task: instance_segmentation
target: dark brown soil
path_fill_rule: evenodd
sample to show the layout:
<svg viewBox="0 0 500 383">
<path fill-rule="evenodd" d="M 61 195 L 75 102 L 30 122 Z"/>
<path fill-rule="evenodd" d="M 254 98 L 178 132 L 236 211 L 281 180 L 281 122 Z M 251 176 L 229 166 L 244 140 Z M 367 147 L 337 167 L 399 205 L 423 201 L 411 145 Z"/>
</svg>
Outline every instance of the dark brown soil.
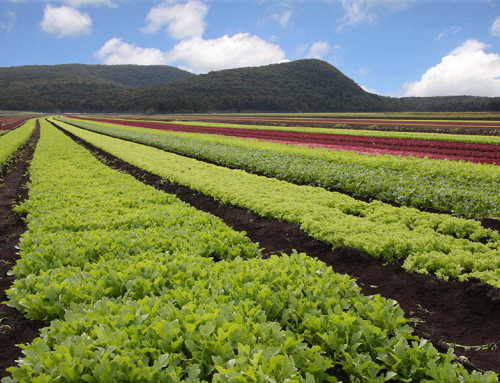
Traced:
<svg viewBox="0 0 500 383">
<path fill-rule="evenodd" d="M 137 179 L 160 190 L 170 193 L 200 210 L 216 215 L 235 230 L 244 231 L 253 242 L 258 242 L 264 250 L 265 258 L 272 254 L 291 253 L 293 249 L 319 259 L 332 267 L 334 271 L 356 278 L 364 294 L 369 295 L 377 294 L 398 301 L 418 336 L 431 340 L 440 351 L 446 351 L 449 345 L 453 345 L 456 354 L 468 358 L 464 364 L 469 368 L 500 372 L 500 347 L 496 347 L 500 340 L 500 290 L 474 279 L 468 282 L 445 281 L 429 275 L 409 274 L 402 269 L 400 263 L 385 264 L 355 249 L 342 247 L 332 251 L 331 246 L 316 240 L 306 234 L 298 225 L 260 217 L 259 215 L 231 205 L 221 204 L 210 197 L 196 192 L 188 188 L 170 183 L 120 160 L 67 133 L 78 142 L 90 150 L 107 165 L 132 175 Z M 485 346 L 486 350 L 477 350 L 467 346 Z"/>
<path fill-rule="evenodd" d="M 33 155 L 34 149 L 39 137 L 39 126 L 30 139 L 17 153 L 13 159 L 0 175 L 0 302 L 5 302 L 7 298 L 5 291 L 9 288 L 15 278 L 6 274 L 12 268 L 19 257 L 17 247 L 20 235 L 26 231 L 26 225 L 21 217 L 11 210 L 13 206 L 25 200 L 28 196 L 28 187 L 29 177 L 27 170 Z M 0 379 L 8 375 L 6 369 L 14 364 L 14 361 L 22 356 L 21 349 L 15 345 L 30 342 L 37 336 L 41 327 L 45 326 L 44 322 L 33 321 L 25 318 L 19 311 L 4 304 L 0 304 Z"/>
</svg>

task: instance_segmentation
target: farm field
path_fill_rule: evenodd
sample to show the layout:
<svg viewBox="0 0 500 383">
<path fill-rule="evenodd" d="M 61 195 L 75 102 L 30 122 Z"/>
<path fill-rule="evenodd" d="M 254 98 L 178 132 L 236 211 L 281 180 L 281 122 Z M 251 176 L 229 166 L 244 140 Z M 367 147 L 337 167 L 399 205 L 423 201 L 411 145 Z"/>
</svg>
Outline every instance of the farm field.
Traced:
<svg viewBox="0 0 500 383">
<path fill-rule="evenodd" d="M 209 122 L 244 124 L 286 126 L 310 126 L 332 128 L 337 128 L 341 125 L 345 125 L 352 129 L 365 129 L 389 131 L 428 132 L 466 134 L 477 134 L 500 135 L 500 113 L 385 113 L 310 114 L 293 113 L 295 114 L 258 114 L 246 115 L 242 114 L 234 115 L 171 115 L 150 116 L 149 119 L 172 121 Z M 126 118 L 137 119 L 137 116 L 126 116 Z"/>
<path fill-rule="evenodd" d="M 404 156 L 426 157 L 434 159 L 462 160 L 478 163 L 500 163 L 499 139 L 495 137 L 479 137 L 445 136 L 422 134 L 383 134 L 377 137 L 372 133 L 364 131 L 365 135 L 356 135 L 351 132 L 339 131 L 330 131 L 323 129 L 317 129 L 313 132 L 309 132 L 305 129 L 295 129 L 279 130 L 275 129 L 265 130 L 261 128 L 249 127 L 239 129 L 237 125 L 229 127 L 209 126 L 183 125 L 167 123 L 153 123 L 145 121 L 137 121 L 98 119 L 91 119 L 95 121 L 164 130 L 215 134 L 270 141 L 280 143 L 337 150 L 352 151 L 362 154 L 386 154 Z"/>
<path fill-rule="evenodd" d="M 23 143 L 25 143 L 35 128 L 36 119 L 31 119 L 22 126 L 12 131 L 6 131 L 4 135 L 0 138 L 0 169 L 2 169 L 5 164 L 9 159 L 18 149 Z M 16 126 L 21 123 L 16 122 Z"/>
<path fill-rule="evenodd" d="M 354 247 L 376 258 L 391 261 L 405 259 L 403 267 L 409 271 L 433 272 L 445 278 L 452 277 L 463 280 L 468 277 L 478 277 L 484 282 L 500 288 L 500 276 L 497 271 L 499 255 L 497 250 L 500 239 L 498 232 L 482 228 L 479 222 L 429 213 L 420 212 L 416 209 L 398 208 L 376 201 L 369 203 L 362 202 L 338 193 L 329 192 L 322 188 L 306 187 L 217 166 L 207 166 L 206 162 L 186 158 L 149 147 L 107 137 L 63 124 L 63 128 L 119 158 L 170 181 L 186 186 L 225 202 L 254 211 L 261 215 L 299 224 L 307 233 L 317 239 L 331 244 L 335 248 L 342 246 Z M 471 270 L 470 275 L 465 269 Z"/>
<path fill-rule="evenodd" d="M 222 167 L 138 144 L 108 137 L 52 119 L 53 123 L 68 132 L 73 140 L 45 120 L 41 120 L 41 135 L 30 170 L 31 182 L 29 198 L 15 210 L 27 217 L 28 231 L 20 241 L 21 259 L 12 270 L 17 279 L 7 294 L 11 306 L 51 325 L 42 331 L 42 338 L 27 346 L 23 364 L 11 370 L 15 381 L 113 381 L 262 381 L 267 376 L 278 382 L 346 381 L 497 381 L 495 374 L 474 372 L 473 361 L 483 369 L 499 372 L 496 344 L 496 303 L 498 231 L 483 228 L 479 222 L 389 206 L 377 201 L 367 203 L 317 187 L 301 186 Z M 366 279 L 358 286 L 352 278 L 335 273 L 335 263 L 325 263 L 289 249 L 288 256 L 278 257 L 283 247 L 271 250 L 272 239 L 252 229 L 252 238 L 232 230 L 218 219 L 186 205 L 173 196 L 144 185 L 152 173 L 157 174 L 156 188 L 169 184 L 184 186 L 194 204 L 210 195 L 221 202 L 223 211 L 239 205 L 241 214 L 253 209 L 256 213 L 240 230 L 244 230 L 253 220 L 295 230 L 297 247 L 312 240 L 301 236 L 299 227 L 320 240 L 315 246 L 327 243 L 336 247 L 335 256 L 347 255 L 359 261 L 353 271 L 364 264 L 378 270 L 380 288 Z M 484 184 L 495 178 L 495 166 L 472 164 L 469 175 Z M 448 289 L 456 315 L 443 308 L 442 296 L 431 298 L 433 288 L 441 292 Z M 161 132 L 161 137 L 188 139 L 200 135 L 213 144 L 213 138 L 203 134 Z M 116 133 L 141 133 L 142 138 L 153 137 L 152 130 L 115 126 Z M 399 272 L 404 258 L 407 270 L 439 275 L 452 280 Z M 119 173 L 104 166 L 117 161 L 116 156 L 125 161 Z M 455 361 L 450 345 L 465 358 L 465 367 Z M 400 293 L 406 314 L 389 295 Z M 125 168 L 138 173 L 142 183 L 123 173 Z M 296 148 L 302 159 L 317 150 Z M 73 141 L 85 144 L 103 163 Z M 475 330 L 475 335 L 463 330 L 464 323 Z M 397 279 L 408 291 L 393 286 Z M 353 252 L 349 247 L 358 247 L 366 254 Z M 427 296 L 415 298 L 425 290 Z M 434 345 L 420 338 L 432 339 Z"/>
<path fill-rule="evenodd" d="M 22 117 L 24 118 L 8 118 L 0 119 L 0 133 L 4 133 L 8 131 L 17 127 L 26 121 L 30 119 L 31 118 Z"/>
<path fill-rule="evenodd" d="M 294 118 L 277 117 L 269 118 L 265 117 L 261 118 L 249 117 L 216 117 L 210 118 L 201 116 L 200 120 L 229 121 L 249 122 L 252 123 L 256 122 L 273 123 L 286 123 L 341 124 L 375 125 L 374 124 L 393 126 L 404 126 L 427 127 L 441 128 L 450 127 L 485 128 L 491 128 L 500 129 L 500 123 L 495 121 L 458 121 L 428 120 L 380 119 L 359 119 L 337 118 L 324 118 L 318 119 L 294 117 Z M 193 121 L 193 117 L 176 117 L 177 119 Z"/>
<path fill-rule="evenodd" d="M 497 166 L 445 161 L 387 156 L 368 156 L 350 152 L 313 149 L 217 135 L 180 133 L 139 128 L 96 122 L 86 122 L 68 119 L 64 120 L 86 129 L 153 146 L 180 154 L 247 171 L 301 184 L 308 184 L 350 193 L 356 197 L 375 198 L 392 201 L 399 204 L 421 208 L 430 208 L 451 213 L 465 217 L 475 216 L 479 217 L 498 216 L 500 207 L 498 179 L 500 170 Z"/>
<path fill-rule="evenodd" d="M 180 117 L 197 119 L 198 118 L 210 117 L 214 118 L 221 117 L 267 118 L 280 118 L 335 119 L 369 119 L 412 120 L 459 120 L 482 121 L 500 121 L 500 112 L 377 112 L 369 112 L 365 113 L 361 112 L 348 113 L 350 112 L 343 113 L 339 112 L 335 113 L 245 113 L 243 112 L 236 115 L 233 113 L 201 114 L 190 115 L 188 116 L 180 114 L 163 114 L 151 116 L 153 118 L 176 118 Z M 136 117 L 130 115 L 126 117 Z"/>
</svg>

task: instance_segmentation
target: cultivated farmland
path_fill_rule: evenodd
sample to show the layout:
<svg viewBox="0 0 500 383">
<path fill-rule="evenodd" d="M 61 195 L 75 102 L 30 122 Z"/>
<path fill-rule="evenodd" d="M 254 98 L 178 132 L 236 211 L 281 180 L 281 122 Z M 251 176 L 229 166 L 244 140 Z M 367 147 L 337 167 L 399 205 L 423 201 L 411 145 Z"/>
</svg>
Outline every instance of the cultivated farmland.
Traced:
<svg viewBox="0 0 500 383">
<path fill-rule="evenodd" d="M 16 279 L 7 292 L 8 305 L 47 325 L 36 340 L 27 339 L 23 358 L 2 382 L 154 382 L 307 382 L 342 381 L 365 382 L 404 381 L 497 382 L 500 296 L 498 216 L 500 212 L 496 137 L 456 136 L 452 140 L 391 137 L 383 131 L 372 136 L 313 133 L 282 129 L 275 130 L 171 124 L 50 118 L 40 119 L 41 135 L 31 164 L 29 197 L 14 209 L 26 219 L 27 229 L 19 244 L 21 258 L 10 270 Z M 336 150 L 304 147 L 307 141 L 331 139 L 339 146 L 395 145 L 404 151 L 419 141 L 422 149 L 461 157 L 461 161 L 365 154 L 355 151 Z M 23 126 L 30 127 L 26 141 L 36 125 L 33 120 Z"/>
</svg>

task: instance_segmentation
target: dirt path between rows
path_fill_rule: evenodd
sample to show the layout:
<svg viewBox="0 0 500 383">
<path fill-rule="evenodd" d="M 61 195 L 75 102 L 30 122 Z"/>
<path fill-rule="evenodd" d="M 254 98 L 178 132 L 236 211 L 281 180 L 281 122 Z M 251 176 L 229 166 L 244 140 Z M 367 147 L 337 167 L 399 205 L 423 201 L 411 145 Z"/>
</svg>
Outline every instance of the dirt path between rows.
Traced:
<svg viewBox="0 0 500 383">
<path fill-rule="evenodd" d="M 68 135 L 88 149 L 98 158 L 110 167 L 130 174 L 140 181 L 168 193 L 175 194 L 180 199 L 198 209 L 216 215 L 235 230 L 244 231 L 253 242 L 258 242 L 264 250 L 265 258 L 271 254 L 290 253 L 294 249 L 317 258 L 333 268 L 336 272 L 349 275 L 356 278 L 364 294 L 369 295 L 377 294 L 398 301 L 418 336 L 431 340 L 440 351 L 445 352 L 450 344 L 479 347 L 466 347 L 454 346 L 456 354 L 464 357 L 464 365 L 485 371 L 494 371 L 500 373 L 500 332 L 500 290 L 471 278 L 470 282 L 445 281 L 432 276 L 406 273 L 401 267 L 401 263 L 385 264 L 355 249 L 342 247 L 332 251 L 331 246 L 316 240 L 306 234 L 298 225 L 260 217 L 259 215 L 231 205 L 221 204 L 210 197 L 196 192 L 188 188 L 173 184 L 129 164 L 85 142 L 73 135 L 63 130 Z"/>
<path fill-rule="evenodd" d="M 7 301 L 6 292 L 15 278 L 6 274 L 12 268 L 19 257 L 17 247 L 21 234 L 27 230 L 24 219 L 11 210 L 13 206 L 25 200 L 28 196 L 28 188 L 29 176 L 27 172 L 40 132 L 38 125 L 30 139 L 17 153 L 0 175 L 0 302 Z M 9 375 L 6 371 L 7 368 L 13 366 L 15 361 L 23 355 L 17 344 L 28 343 L 38 336 L 40 328 L 44 327 L 45 323 L 27 319 L 19 311 L 4 304 L 0 304 L 0 379 Z"/>
</svg>

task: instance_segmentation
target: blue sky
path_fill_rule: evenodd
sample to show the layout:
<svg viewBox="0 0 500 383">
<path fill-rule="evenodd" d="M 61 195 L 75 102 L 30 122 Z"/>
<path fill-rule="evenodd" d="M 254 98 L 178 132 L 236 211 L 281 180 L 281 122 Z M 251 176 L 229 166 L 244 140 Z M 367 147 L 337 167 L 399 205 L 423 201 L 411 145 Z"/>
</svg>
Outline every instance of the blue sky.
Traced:
<svg viewBox="0 0 500 383">
<path fill-rule="evenodd" d="M 367 90 L 383 95 L 398 96 L 472 95 L 500 96 L 500 1 L 413 0 L 244 1 L 198 0 L 132 1 L 118 0 L 0 0 L 0 66 L 76 63 L 97 64 L 167 64 L 198 73 L 229 68 L 263 65 L 306 58 L 318 58 L 329 62 Z"/>
</svg>

